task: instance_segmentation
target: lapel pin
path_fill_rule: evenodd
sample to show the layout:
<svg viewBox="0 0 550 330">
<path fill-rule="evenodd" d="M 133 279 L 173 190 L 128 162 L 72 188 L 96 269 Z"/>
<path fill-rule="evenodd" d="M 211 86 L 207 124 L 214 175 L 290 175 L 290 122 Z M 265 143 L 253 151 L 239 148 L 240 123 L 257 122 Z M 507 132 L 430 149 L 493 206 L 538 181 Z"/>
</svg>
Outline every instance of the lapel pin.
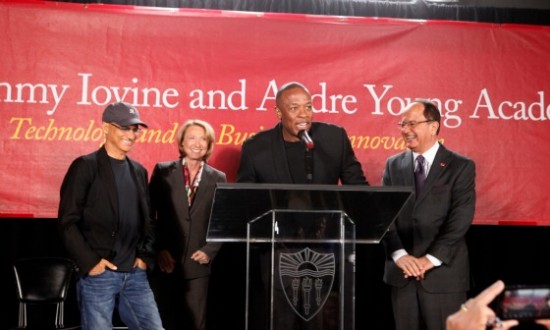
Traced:
<svg viewBox="0 0 550 330">
<path fill-rule="evenodd" d="M 447 165 L 443 162 L 441 162 L 440 165 L 440 167 L 444 167 Z"/>
</svg>

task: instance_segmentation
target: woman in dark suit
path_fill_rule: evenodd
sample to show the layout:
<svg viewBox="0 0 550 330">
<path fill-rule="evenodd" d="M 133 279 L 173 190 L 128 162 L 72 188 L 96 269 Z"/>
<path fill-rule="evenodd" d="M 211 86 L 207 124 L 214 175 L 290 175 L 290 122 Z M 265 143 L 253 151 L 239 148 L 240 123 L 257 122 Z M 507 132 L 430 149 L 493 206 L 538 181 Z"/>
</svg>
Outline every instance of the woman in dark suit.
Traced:
<svg viewBox="0 0 550 330">
<path fill-rule="evenodd" d="M 201 120 L 189 120 L 178 130 L 177 139 L 180 156 L 178 160 L 158 163 L 155 167 L 150 182 L 152 212 L 156 220 L 156 246 L 158 267 L 152 279 L 153 286 L 158 302 L 165 329 L 190 329 L 201 330 L 205 329 L 208 285 L 212 261 L 221 247 L 221 243 L 207 243 L 206 238 L 211 207 L 217 182 L 226 182 L 226 174 L 208 165 L 206 161 L 212 153 L 215 136 L 211 125 Z"/>
</svg>

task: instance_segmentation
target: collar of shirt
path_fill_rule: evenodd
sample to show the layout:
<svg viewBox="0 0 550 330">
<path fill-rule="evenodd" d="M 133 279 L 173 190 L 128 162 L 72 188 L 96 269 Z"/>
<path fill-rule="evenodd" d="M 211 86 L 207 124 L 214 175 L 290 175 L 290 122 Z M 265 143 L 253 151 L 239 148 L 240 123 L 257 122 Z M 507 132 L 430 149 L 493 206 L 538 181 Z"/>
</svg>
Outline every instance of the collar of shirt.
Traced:
<svg viewBox="0 0 550 330">
<path fill-rule="evenodd" d="M 195 178 L 192 183 L 190 181 L 189 185 L 193 187 L 198 187 L 201 180 L 204 166 L 205 162 L 203 161 L 201 161 L 199 170 L 195 177 Z M 186 160 L 184 157 L 182 160 L 182 165 L 184 168 L 186 164 Z"/>
</svg>

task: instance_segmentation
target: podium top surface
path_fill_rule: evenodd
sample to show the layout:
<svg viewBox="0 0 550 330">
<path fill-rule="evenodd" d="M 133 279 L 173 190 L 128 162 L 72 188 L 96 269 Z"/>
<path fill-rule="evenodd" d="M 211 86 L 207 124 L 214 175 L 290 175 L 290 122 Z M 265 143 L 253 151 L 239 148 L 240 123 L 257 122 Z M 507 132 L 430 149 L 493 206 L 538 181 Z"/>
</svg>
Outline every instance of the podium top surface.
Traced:
<svg viewBox="0 0 550 330">
<path fill-rule="evenodd" d="M 348 218 L 355 227 L 355 243 L 365 243 L 370 244 L 379 242 L 391 224 L 397 217 L 405 204 L 410 201 L 413 195 L 413 188 L 393 186 L 389 187 L 358 185 L 279 184 L 248 183 L 218 183 L 216 190 L 209 225 L 207 240 L 211 241 L 232 242 L 247 242 L 247 224 L 264 217 L 270 218 L 279 213 L 339 213 Z"/>
</svg>

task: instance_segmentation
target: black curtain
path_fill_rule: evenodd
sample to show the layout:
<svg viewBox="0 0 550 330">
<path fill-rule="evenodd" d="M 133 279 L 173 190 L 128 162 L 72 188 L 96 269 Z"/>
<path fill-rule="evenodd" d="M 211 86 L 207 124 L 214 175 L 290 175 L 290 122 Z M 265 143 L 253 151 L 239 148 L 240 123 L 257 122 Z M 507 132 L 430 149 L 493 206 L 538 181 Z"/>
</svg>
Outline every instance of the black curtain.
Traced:
<svg viewBox="0 0 550 330">
<path fill-rule="evenodd" d="M 357 0 L 109 0 L 87 1 L 62 0 L 62 2 L 115 4 L 122 5 L 183 8 L 208 9 L 259 12 L 295 13 L 303 14 L 326 15 L 370 17 L 383 17 L 409 19 L 427 19 L 520 24 L 545 25 L 550 25 L 550 2 L 542 0 L 504 1 L 494 1 L 488 0 L 482 1 L 460 0 L 451 1 L 415 0 L 399 0 L 379 1 Z"/>
</svg>

